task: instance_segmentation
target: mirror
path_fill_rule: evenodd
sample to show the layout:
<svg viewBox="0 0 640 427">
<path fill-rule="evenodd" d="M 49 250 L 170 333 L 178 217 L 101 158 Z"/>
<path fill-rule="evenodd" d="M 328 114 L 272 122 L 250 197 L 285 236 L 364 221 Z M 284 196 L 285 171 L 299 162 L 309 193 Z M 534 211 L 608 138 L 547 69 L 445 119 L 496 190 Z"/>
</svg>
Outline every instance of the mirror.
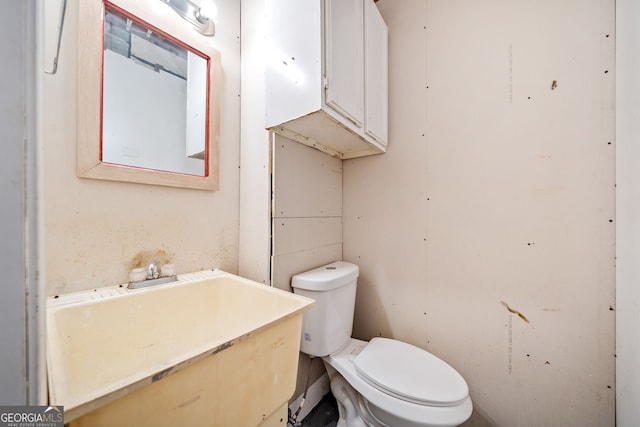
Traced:
<svg viewBox="0 0 640 427">
<path fill-rule="evenodd" d="M 207 58 L 177 43 L 129 16 L 108 6 L 104 14 L 102 116 L 101 162 L 201 176 L 206 176 L 205 158 L 206 154 L 206 122 Z"/>
<path fill-rule="evenodd" d="M 80 4 L 79 36 L 80 54 L 78 97 L 78 176 L 82 177 L 211 190 L 218 189 L 217 169 L 218 109 L 218 83 L 220 71 L 220 54 L 210 46 L 206 37 L 199 34 L 173 13 L 163 13 L 163 2 L 144 0 L 83 0 Z M 88 16 L 97 17 L 98 25 L 90 26 Z"/>
</svg>

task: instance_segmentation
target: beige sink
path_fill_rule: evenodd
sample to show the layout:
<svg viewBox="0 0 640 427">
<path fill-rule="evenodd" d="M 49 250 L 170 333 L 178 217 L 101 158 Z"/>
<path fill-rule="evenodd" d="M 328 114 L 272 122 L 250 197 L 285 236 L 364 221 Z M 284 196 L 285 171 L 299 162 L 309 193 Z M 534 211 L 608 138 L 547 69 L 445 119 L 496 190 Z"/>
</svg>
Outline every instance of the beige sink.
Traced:
<svg viewBox="0 0 640 427">
<path fill-rule="evenodd" d="M 313 304 L 312 300 L 218 270 L 180 275 L 178 282 L 136 290 L 114 287 L 50 298 L 47 307 L 47 329 L 49 396 L 51 405 L 64 405 L 66 422 L 72 425 L 111 426 L 168 425 L 257 426 L 267 421 L 276 426 L 282 417 L 286 423 L 286 404 L 295 389 L 302 313 Z"/>
</svg>

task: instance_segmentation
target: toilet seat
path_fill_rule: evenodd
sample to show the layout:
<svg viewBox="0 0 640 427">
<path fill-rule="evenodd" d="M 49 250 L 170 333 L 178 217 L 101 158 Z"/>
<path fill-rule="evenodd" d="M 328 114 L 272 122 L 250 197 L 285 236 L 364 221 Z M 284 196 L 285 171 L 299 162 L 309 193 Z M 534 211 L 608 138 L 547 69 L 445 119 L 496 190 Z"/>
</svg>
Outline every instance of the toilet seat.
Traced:
<svg viewBox="0 0 640 427">
<path fill-rule="evenodd" d="M 415 403 L 408 400 L 396 397 L 365 380 L 356 370 L 355 361 L 358 357 L 371 343 L 352 338 L 344 349 L 334 354 L 324 357 L 323 358 L 331 377 L 333 371 L 341 375 L 365 399 L 372 413 L 386 425 L 426 426 L 425 420 L 429 420 L 429 425 L 455 426 L 461 424 L 470 417 L 473 406 L 468 393 L 458 404 L 452 403 L 447 406 L 439 406 Z M 394 414 L 394 418 L 403 420 L 395 423 L 384 421 L 384 413 Z M 394 354 L 386 359 L 387 368 L 392 364 L 397 362 L 397 358 Z"/>
<path fill-rule="evenodd" d="M 468 387 L 461 375 L 445 362 L 430 353 L 404 342 L 383 338 L 373 338 L 353 361 L 357 373 L 365 382 L 383 392 L 399 399 L 421 405 L 436 406 L 453 406 L 461 404 L 469 393 Z"/>
</svg>

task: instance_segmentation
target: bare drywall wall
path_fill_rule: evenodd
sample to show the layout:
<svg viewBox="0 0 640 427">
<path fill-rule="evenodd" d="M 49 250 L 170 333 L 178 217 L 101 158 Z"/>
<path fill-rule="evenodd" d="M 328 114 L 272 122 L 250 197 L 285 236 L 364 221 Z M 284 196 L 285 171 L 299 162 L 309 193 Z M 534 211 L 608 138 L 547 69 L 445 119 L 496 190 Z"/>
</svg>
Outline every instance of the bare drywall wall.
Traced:
<svg viewBox="0 0 640 427">
<path fill-rule="evenodd" d="M 222 55 L 220 154 L 220 190 L 215 192 L 83 179 L 76 177 L 76 111 L 84 107 L 76 103 L 76 84 L 78 77 L 77 48 L 78 0 L 71 0 L 67 7 L 58 73 L 44 76 L 44 120 L 45 152 L 44 167 L 46 263 L 49 295 L 123 283 L 128 280 L 128 271 L 133 265 L 155 259 L 172 261 L 179 273 L 215 267 L 234 273 L 238 270 L 239 177 L 240 36 L 240 8 L 238 2 L 230 0 L 217 2 L 220 25 L 210 42 Z M 183 25 L 189 26 L 176 14 L 175 19 Z"/>
<path fill-rule="evenodd" d="M 616 150 L 616 182 L 617 186 L 616 207 L 616 274 L 616 401 L 617 405 L 616 422 L 618 427 L 632 427 L 640 425 L 640 367 L 638 363 L 640 359 L 640 342 L 638 332 L 640 321 L 640 289 L 637 284 L 640 279 L 640 193 L 640 169 L 638 165 L 640 158 L 640 146 L 638 140 L 640 133 L 640 64 L 640 28 L 637 23 L 640 12 L 640 4 L 632 0 L 617 0 L 616 5 Z"/>
<path fill-rule="evenodd" d="M 271 284 L 271 167 L 271 146 L 269 133 L 265 128 L 265 81 L 266 45 L 264 31 L 265 0 L 242 0 L 241 5 L 242 14 L 241 37 L 241 143 L 240 202 L 239 259 L 239 274 L 262 283 Z"/>
<path fill-rule="evenodd" d="M 401 339 L 429 350 L 454 366 L 470 384 L 475 413 L 466 425 L 507 427 L 540 425 L 569 426 L 610 426 L 615 424 L 614 271 L 614 2 L 597 0 L 556 2 L 383 0 L 378 3 L 390 31 L 390 134 L 387 154 L 344 162 L 344 259 L 361 265 L 353 336 L 366 339 L 379 335 Z"/>
<path fill-rule="evenodd" d="M 293 275 L 342 258 L 342 161 L 276 134 L 274 143 L 273 162 L 273 206 L 272 210 L 273 228 L 273 247 L 272 286 L 291 291 L 291 279 Z"/>
</svg>

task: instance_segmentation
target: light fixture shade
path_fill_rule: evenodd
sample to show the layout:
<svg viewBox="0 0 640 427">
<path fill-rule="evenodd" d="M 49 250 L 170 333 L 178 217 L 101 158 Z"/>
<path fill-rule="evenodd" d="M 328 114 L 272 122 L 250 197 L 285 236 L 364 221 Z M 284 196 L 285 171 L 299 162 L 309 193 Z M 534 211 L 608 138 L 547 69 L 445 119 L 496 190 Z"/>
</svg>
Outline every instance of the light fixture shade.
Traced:
<svg viewBox="0 0 640 427">
<path fill-rule="evenodd" d="M 203 0 L 200 5 L 200 15 L 213 21 L 215 21 L 217 17 L 217 6 L 213 0 Z"/>
<path fill-rule="evenodd" d="M 172 9 L 188 22 L 199 32 L 204 35 L 211 36 L 215 35 L 215 25 L 212 18 L 202 12 L 202 8 L 189 0 L 164 0 Z M 210 10 L 210 6 L 208 4 L 206 11 Z"/>
</svg>

